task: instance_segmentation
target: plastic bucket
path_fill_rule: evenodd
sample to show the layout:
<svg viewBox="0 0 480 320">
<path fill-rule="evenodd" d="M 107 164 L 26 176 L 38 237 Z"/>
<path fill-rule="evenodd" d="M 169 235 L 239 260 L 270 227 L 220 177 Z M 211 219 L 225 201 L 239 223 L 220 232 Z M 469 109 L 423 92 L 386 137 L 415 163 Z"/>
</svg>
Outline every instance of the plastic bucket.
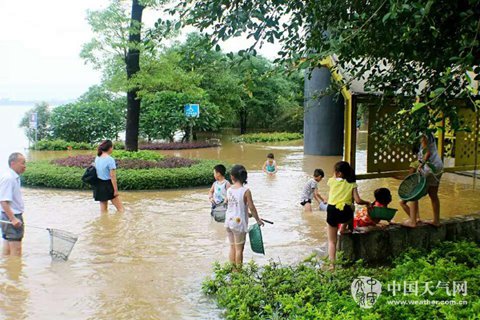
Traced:
<svg viewBox="0 0 480 320">
<path fill-rule="evenodd" d="M 382 207 L 374 207 L 370 213 L 370 217 L 373 219 L 378 219 L 385 220 L 389 221 L 393 219 L 397 211 L 397 209 Z"/>
</svg>

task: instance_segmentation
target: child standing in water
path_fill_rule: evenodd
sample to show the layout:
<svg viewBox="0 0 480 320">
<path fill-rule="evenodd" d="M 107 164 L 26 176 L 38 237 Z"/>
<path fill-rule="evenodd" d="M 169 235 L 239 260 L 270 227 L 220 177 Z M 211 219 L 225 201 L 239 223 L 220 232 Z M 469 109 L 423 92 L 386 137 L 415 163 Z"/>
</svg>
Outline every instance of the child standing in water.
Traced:
<svg viewBox="0 0 480 320">
<path fill-rule="evenodd" d="M 324 175 L 324 171 L 321 169 L 315 169 L 314 171 L 313 178 L 308 181 L 305 185 L 303 190 L 300 204 L 304 207 L 304 212 L 312 212 L 312 199 L 314 199 L 321 203 L 325 202 L 325 199 L 319 194 L 318 189 L 318 183 L 323 180 Z"/>
<path fill-rule="evenodd" d="M 433 215 L 433 221 L 427 223 L 431 224 L 437 227 L 440 225 L 440 203 L 438 195 L 440 181 L 443 171 L 443 162 L 438 152 L 434 135 L 430 133 L 420 136 L 420 150 L 418 155 L 419 161 L 417 171 L 424 175 L 426 179 L 428 194 L 431 200 Z M 417 223 L 419 220 L 419 206 L 418 201 L 413 201 L 410 208 L 403 200 L 400 204 L 410 218 L 402 225 L 409 227 L 416 227 Z"/>
<path fill-rule="evenodd" d="M 227 191 L 230 187 L 230 183 L 225 179 L 226 169 L 225 165 L 219 164 L 214 167 L 213 173 L 215 180 L 210 189 L 209 194 L 209 199 L 212 204 L 212 210 L 219 205 L 226 203 Z"/>
<path fill-rule="evenodd" d="M 269 153 L 267 156 L 267 159 L 264 164 L 262 169 L 263 171 L 264 172 L 269 175 L 272 175 L 277 173 L 277 165 L 275 160 L 274 159 L 274 155 L 273 153 Z"/>
<path fill-rule="evenodd" d="M 264 224 L 260 218 L 253 202 L 251 191 L 244 186 L 247 184 L 247 172 L 244 166 L 240 165 L 235 165 L 231 171 L 231 180 L 233 184 L 227 191 L 227 203 L 228 205 L 226 214 L 225 225 L 230 245 L 229 261 L 238 268 L 243 264 L 243 254 L 246 237 L 248 230 L 248 220 L 249 216 L 248 212 L 249 208 L 258 225 L 263 226 Z"/>
<path fill-rule="evenodd" d="M 342 229 L 344 229 L 346 224 L 351 224 L 354 216 L 352 205 L 354 200 L 356 204 L 368 206 L 369 202 L 361 199 L 358 193 L 355 174 L 353 169 L 348 162 L 340 161 L 335 164 L 334 171 L 334 176 L 328 180 L 328 186 L 330 187 L 327 210 L 328 246 L 329 259 L 333 263 L 336 257 L 337 233 L 339 224 L 342 224 Z"/>
</svg>

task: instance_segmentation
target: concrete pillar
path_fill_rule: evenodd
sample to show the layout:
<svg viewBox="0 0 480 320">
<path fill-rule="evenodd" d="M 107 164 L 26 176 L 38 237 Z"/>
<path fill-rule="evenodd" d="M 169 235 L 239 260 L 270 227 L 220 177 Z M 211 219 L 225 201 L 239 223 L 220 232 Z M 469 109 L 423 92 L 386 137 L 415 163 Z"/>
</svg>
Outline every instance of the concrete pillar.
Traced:
<svg viewBox="0 0 480 320">
<path fill-rule="evenodd" d="M 331 72 L 326 68 L 323 67 L 314 69 L 310 78 L 308 73 L 306 74 L 304 90 L 305 100 L 304 105 L 305 109 L 304 118 L 304 153 L 310 155 L 335 156 L 339 156 L 343 155 L 344 130 L 344 101 L 341 95 L 319 97 L 323 90 L 329 87 L 331 79 Z"/>
</svg>

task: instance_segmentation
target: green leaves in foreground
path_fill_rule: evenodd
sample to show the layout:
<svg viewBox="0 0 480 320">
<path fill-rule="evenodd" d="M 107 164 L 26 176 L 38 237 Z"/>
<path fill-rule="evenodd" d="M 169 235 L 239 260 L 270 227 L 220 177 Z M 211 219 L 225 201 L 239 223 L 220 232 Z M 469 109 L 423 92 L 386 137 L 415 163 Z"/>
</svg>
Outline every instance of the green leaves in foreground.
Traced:
<svg viewBox="0 0 480 320">
<path fill-rule="evenodd" d="M 321 270 L 319 261 L 314 257 L 296 265 L 288 266 L 273 261 L 262 267 L 257 266 L 254 262 L 244 265 L 242 272 L 232 272 L 231 266 L 214 265 L 214 276 L 204 281 L 203 292 L 214 297 L 219 307 L 224 308 L 224 316 L 228 319 L 404 319 L 477 319 L 480 312 L 480 285 L 478 276 L 480 272 L 480 248 L 477 244 L 468 242 L 446 242 L 427 253 L 412 249 L 394 262 L 392 266 L 371 268 L 358 263 L 350 266 L 341 262 L 335 271 L 331 272 Z M 354 301 L 351 294 L 351 286 L 353 279 L 359 276 L 370 276 L 382 282 L 382 293 L 372 309 L 361 309 Z M 395 297 L 388 286 L 394 282 L 398 283 L 418 281 L 420 286 L 428 281 L 434 284 L 430 288 L 432 295 L 423 296 L 421 288 L 418 295 L 410 294 L 405 295 L 397 291 Z M 447 295 L 445 289 L 434 287 L 439 281 L 451 284 L 455 281 L 468 281 L 467 295 Z M 436 301 L 466 301 L 467 305 L 439 304 L 421 304 L 423 300 Z M 399 304 L 391 304 L 393 300 L 399 301 Z"/>
</svg>

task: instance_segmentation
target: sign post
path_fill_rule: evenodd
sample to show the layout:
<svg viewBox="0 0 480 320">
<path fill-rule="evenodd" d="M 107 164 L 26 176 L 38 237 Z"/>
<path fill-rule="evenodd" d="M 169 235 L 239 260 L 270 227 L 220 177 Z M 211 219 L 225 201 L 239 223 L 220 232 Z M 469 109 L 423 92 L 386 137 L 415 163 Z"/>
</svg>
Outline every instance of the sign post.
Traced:
<svg viewBox="0 0 480 320">
<path fill-rule="evenodd" d="M 196 118 L 200 117 L 200 108 L 199 104 L 186 104 L 184 107 L 184 112 L 185 116 L 189 119 L 189 126 L 188 141 L 192 141 L 193 139 L 193 127 L 194 123 L 193 119 Z"/>
<path fill-rule="evenodd" d="M 35 145 L 35 149 L 36 147 L 38 136 L 38 114 L 35 112 L 31 114 L 29 120 L 29 128 L 35 132 L 35 139 L 34 141 Z"/>
</svg>

